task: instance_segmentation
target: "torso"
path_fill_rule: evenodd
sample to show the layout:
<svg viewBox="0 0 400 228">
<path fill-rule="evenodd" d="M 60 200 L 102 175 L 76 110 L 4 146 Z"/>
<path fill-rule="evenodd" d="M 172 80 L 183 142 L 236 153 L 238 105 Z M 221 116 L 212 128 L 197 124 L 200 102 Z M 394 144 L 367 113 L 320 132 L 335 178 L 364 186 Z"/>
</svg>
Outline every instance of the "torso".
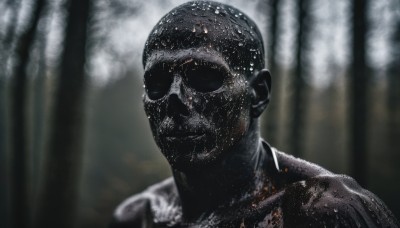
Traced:
<svg viewBox="0 0 400 228">
<path fill-rule="evenodd" d="M 325 226 L 330 227 L 334 226 L 341 227 L 399 227 L 396 219 L 379 198 L 361 187 L 352 179 L 343 175 L 336 175 L 316 165 L 279 152 L 278 157 L 281 172 L 277 171 L 272 164 L 268 166 L 270 170 L 266 170 L 276 181 L 267 185 L 264 193 L 255 195 L 248 200 L 205 212 L 194 221 L 185 221 L 174 180 L 171 178 L 150 187 L 145 191 L 126 200 L 117 208 L 112 227 L 241 227 L 321 227 Z"/>
</svg>

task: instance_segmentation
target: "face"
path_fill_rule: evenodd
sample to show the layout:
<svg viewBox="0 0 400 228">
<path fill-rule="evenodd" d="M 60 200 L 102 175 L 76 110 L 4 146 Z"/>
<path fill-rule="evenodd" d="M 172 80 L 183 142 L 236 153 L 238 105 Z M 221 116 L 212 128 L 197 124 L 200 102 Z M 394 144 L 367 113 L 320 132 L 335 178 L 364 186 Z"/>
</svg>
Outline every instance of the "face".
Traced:
<svg viewBox="0 0 400 228">
<path fill-rule="evenodd" d="M 145 111 L 148 117 L 153 135 L 157 144 L 168 161 L 173 168 L 184 170 L 200 167 L 211 164 L 220 159 L 241 139 L 248 129 L 250 121 L 250 91 L 245 75 L 234 71 L 226 62 L 224 57 L 221 53 L 208 49 L 190 49 L 169 51 L 159 50 L 152 52 L 147 61 L 145 68 L 144 82 L 145 86 L 144 103 Z"/>
</svg>

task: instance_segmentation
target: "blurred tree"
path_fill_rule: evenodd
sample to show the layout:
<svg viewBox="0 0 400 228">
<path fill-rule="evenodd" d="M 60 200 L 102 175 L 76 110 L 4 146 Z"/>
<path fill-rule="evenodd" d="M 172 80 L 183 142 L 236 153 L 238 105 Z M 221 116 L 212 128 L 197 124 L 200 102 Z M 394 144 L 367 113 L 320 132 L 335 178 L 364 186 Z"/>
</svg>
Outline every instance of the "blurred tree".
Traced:
<svg viewBox="0 0 400 228">
<path fill-rule="evenodd" d="M 11 172 L 12 176 L 11 193 L 12 212 L 11 219 L 12 226 L 20 228 L 27 227 L 30 221 L 29 210 L 29 195 L 30 189 L 28 175 L 29 164 L 28 160 L 29 156 L 27 146 L 27 134 L 26 113 L 27 109 L 26 102 L 27 67 L 29 60 L 29 54 L 34 42 L 35 33 L 42 11 L 44 3 L 44 0 L 38 0 L 33 7 L 31 19 L 26 28 L 20 35 L 16 43 L 16 47 L 15 51 L 16 59 L 12 72 L 11 84 L 10 88 L 11 92 L 11 132 Z"/>
<path fill-rule="evenodd" d="M 11 11 L 10 13 L 11 17 L 3 37 L 1 37 L 0 50 L 0 69 L 4 69 L 0 71 L 0 183 L 4 186 L 10 186 L 10 185 L 7 167 L 8 168 L 7 162 L 8 160 L 7 151 L 7 139 L 6 134 L 7 136 L 6 128 L 7 130 L 6 111 L 5 107 L 7 106 L 6 97 L 7 99 L 6 93 L 7 63 L 8 65 L 11 54 L 11 49 L 15 35 L 16 28 L 20 10 L 20 0 L 9 0 L 3 3 L 3 13 L 7 10 Z M 9 193 L 8 192 L 9 188 L 5 187 L 0 188 L 0 227 L 10 227 L 9 220 L 10 214 L 8 198 Z"/>
<path fill-rule="evenodd" d="M 367 153 L 366 142 L 367 128 L 366 124 L 367 116 L 367 91 L 368 79 L 366 61 L 366 35 L 367 27 L 366 12 L 368 1 L 366 0 L 353 0 L 352 5 L 352 73 L 350 83 L 351 112 L 350 126 L 351 128 L 351 165 L 352 175 L 358 182 L 362 186 L 366 187 L 367 175 L 366 163 Z"/>
<path fill-rule="evenodd" d="M 298 28 L 296 42 L 297 40 L 296 61 L 296 68 L 294 73 L 293 82 L 294 91 L 291 100 L 292 100 L 291 109 L 292 120 L 291 137 L 290 136 L 291 143 L 290 148 L 291 146 L 290 152 L 294 155 L 298 157 L 302 156 L 303 152 L 302 149 L 302 145 L 304 129 L 304 119 L 307 102 L 306 98 L 306 94 L 305 69 L 307 65 L 306 51 L 309 40 L 308 39 L 310 35 L 310 29 L 309 31 L 311 21 L 309 9 L 310 9 L 310 0 L 299 0 L 297 5 L 298 15 L 297 13 L 298 21 Z"/>
<path fill-rule="evenodd" d="M 37 65 L 37 69 L 36 73 L 34 77 L 32 88 L 33 97 L 31 101 L 32 103 L 32 123 L 31 136 L 32 144 L 31 142 L 32 150 L 32 174 L 31 172 L 33 194 L 35 197 L 37 192 L 39 179 L 40 179 L 39 173 L 42 156 L 44 138 L 45 117 L 47 116 L 45 112 L 46 96 L 45 97 L 46 89 L 46 72 L 47 68 L 46 59 L 46 47 L 48 39 L 47 35 L 49 32 L 49 26 L 50 15 L 54 15 L 52 12 L 49 16 L 47 8 L 46 9 L 39 23 L 40 23 L 37 38 L 37 45 L 36 50 L 37 55 L 33 63 Z"/>
<path fill-rule="evenodd" d="M 400 189 L 400 183 L 397 182 L 400 178 L 400 170 L 393 167 L 398 167 L 398 162 L 400 159 L 399 149 L 400 145 L 399 137 L 400 133 L 400 16 L 394 23 L 394 31 L 391 38 L 391 61 L 390 59 L 387 75 L 387 86 L 386 97 L 387 101 L 386 104 L 387 108 L 381 108 L 387 112 L 386 129 L 385 133 L 381 134 L 381 142 L 385 142 L 385 138 L 386 138 L 387 145 L 383 145 L 386 150 L 384 155 L 388 162 L 384 165 L 389 165 L 389 175 L 386 173 L 380 177 L 380 180 L 388 182 L 393 180 L 394 184 L 390 184 L 390 187 L 384 188 L 380 187 L 385 185 L 385 183 L 378 183 L 379 191 L 384 193 L 387 195 L 381 195 L 388 199 L 387 204 L 391 209 L 399 218 L 400 214 L 400 205 L 398 199 L 398 193 Z M 378 153 L 382 153 L 381 146 L 381 144 Z M 381 117 L 385 119 L 385 116 Z M 381 164 L 378 165 L 380 168 Z"/>
<path fill-rule="evenodd" d="M 78 195 L 78 187 L 83 149 L 85 106 L 84 108 L 86 77 L 84 68 L 86 60 L 87 26 L 89 15 L 89 0 L 71 0 L 66 2 L 68 15 L 65 33 L 64 47 L 61 58 L 60 75 L 54 103 L 50 138 L 44 164 L 43 185 L 40 189 L 39 198 L 38 212 L 35 223 L 35 227 L 72 227 L 75 223 Z"/>
<path fill-rule="evenodd" d="M 266 132 L 267 140 L 273 145 L 277 144 L 279 132 L 278 133 L 279 114 L 279 110 L 280 84 L 281 78 L 278 74 L 277 63 L 275 57 L 277 52 L 278 30 L 279 3 L 278 0 L 269 0 L 269 16 L 270 14 L 269 35 L 270 39 L 268 43 L 268 54 L 267 59 L 269 62 L 269 70 L 272 76 L 273 89 L 271 93 L 272 98 L 268 108 L 266 119 L 266 123 L 267 127 Z"/>
<path fill-rule="evenodd" d="M 387 75 L 388 77 L 388 92 L 387 103 L 389 115 L 389 121 L 391 125 L 399 126 L 400 122 L 400 103 L 399 105 L 400 97 L 400 19 L 399 17 L 395 23 L 394 32 L 391 38 L 391 60 L 389 64 L 389 71 Z M 388 128 L 393 130 L 397 128 Z"/>
</svg>

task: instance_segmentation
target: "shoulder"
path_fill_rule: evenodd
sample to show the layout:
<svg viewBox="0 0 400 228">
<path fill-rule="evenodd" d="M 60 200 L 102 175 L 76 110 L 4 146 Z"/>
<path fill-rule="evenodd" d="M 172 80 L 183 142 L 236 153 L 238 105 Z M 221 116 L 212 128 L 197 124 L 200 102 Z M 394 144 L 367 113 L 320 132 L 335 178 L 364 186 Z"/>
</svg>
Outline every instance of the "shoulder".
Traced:
<svg viewBox="0 0 400 228">
<path fill-rule="evenodd" d="M 281 171 L 276 173 L 276 177 L 281 180 L 284 187 L 281 193 L 281 205 L 283 216 L 285 226 L 292 227 L 312 226 L 321 227 L 325 226 L 330 227 L 400 227 L 399 223 L 392 213 L 378 197 L 369 191 L 363 188 L 352 178 L 348 176 L 335 174 L 313 163 L 289 155 L 272 148 L 270 153 L 275 153 Z"/>
<path fill-rule="evenodd" d="M 263 140 L 263 147 L 267 154 L 267 170 L 266 170 L 269 174 L 273 175 L 273 179 L 279 180 L 277 185 L 285 185 L 299 181 L 304 180 L 320 175 L 329 175 L 334 174 L 318 165 L 299 158 L 297 158 L 289 154 L 279 151 L 275 148 L 270 146 L 267 142 Z"/>
<path fill-rule="evenodd" d="M 323 175 L 332 175 L 333 173 L 326 169 L 314 163 L 305 160 L 300 158 L 297 158 L 289 154 L 279 151 L 274 148 L 271 149 L 276 151 L 275 152 L 279 165 L 282 174 L 287 175 L 291 177 L 293 181 L 304 180 L 313 177 Z"/>
<path fill-rule="evenodd" d="M 171 198 L 171 195 L 175 195 L 175 185 L 172 177 L 149 187 L 141 193 L 134 195 L 130 197 L 125 200 L 115 209 L 110 227 L 110 228 L 139 227 L 146 226 L 146 221 L 151 221 L 153 216 L 154 216 L 152 212 L 155 205 L 165 201 Z"/>
<path fill-rule="evenodd" d="M 398 227 L 399 225 L 397 220 L 383 202 L 376 196 L 367 190 L 362 188 L 355 180 L 345 175 L 325 174 L 312 177 L 302 181 L 299 181 L 287 186 L 282 202 L 282 208 L 284 212 L 284 224 L 289 226 L 294 225 L 299 226 L 299 224 L 306 226 L 329 226 L 352 227 Z"/>
</svg>

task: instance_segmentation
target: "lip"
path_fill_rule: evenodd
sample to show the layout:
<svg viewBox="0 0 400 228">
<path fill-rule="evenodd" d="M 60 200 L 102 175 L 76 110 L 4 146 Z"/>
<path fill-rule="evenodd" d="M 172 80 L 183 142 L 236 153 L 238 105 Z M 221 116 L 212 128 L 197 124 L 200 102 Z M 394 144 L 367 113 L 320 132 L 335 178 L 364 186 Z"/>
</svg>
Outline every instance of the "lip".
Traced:
<svg viewBox="0 0 400 228">
<path fill-rule="evenodd" d="M 195 133 L 189 132 L 183 133 L 185 132 L 179 133 L 179 132 L 177 133 L 164 135 L 163 137 L 167 139 L 172 141 L 177 140 L 187 141 L 200 139 L 201 137 L 205 136 L 205 133 Z"/>
</svg>

